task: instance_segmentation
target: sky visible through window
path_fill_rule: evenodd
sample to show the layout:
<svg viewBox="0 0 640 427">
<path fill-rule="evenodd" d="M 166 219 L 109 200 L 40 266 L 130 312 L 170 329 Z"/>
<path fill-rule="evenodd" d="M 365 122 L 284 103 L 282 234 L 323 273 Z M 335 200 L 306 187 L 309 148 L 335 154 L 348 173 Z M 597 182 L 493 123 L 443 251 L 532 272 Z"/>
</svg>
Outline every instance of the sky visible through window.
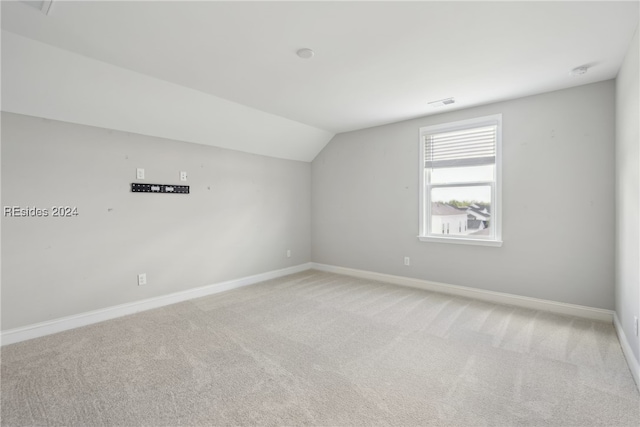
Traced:
<svg viewBox="0 0 640 427">
<path fill-rule="evenodd" d="M 485 182 L 494 180 L 495 165 L 484 165 L 480 166 L 449 168 L 441 168 L 431 169 L 431 184 L 447 184 L 462 183 Z M 452 200 L 463 201 L 472 201 L 484 203 L 491 203 L 491 186 L 463 186 L 461 187 L 440 187 L 432 189 L 431 200 L 435 202 L 441 202 L 445 203 Z"/>
<path fill-rule="evenodd" d="M 488 186 L 475 186 L 473 187 L 438 188 L 432 189 L 432 201 L 437 202 L 447 203 L 453 200 L 461 202 L 466 201 L 490 204 L 491 200 L 491 188 Z"/>
</svg>

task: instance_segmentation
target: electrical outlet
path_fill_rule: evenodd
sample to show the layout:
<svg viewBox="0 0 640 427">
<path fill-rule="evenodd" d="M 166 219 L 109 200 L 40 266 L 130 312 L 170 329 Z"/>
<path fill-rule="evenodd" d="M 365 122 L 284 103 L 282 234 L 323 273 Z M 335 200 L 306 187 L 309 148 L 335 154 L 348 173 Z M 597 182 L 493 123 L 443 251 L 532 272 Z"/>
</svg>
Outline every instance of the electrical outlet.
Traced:
<svg viewBox="0 0 640 427">
<path fill-rule="evenodd" d="M 404 265 L 406 266 L 410 266 L 410 257 L 404 257 Z"/>
<path fill-rule="evenodd" d="M 147 280 L 146 273 L 140 273 L 142 274 L 138 274 L 138 286 L 142 286 L 147 284 Z"/>
<path fill-rule="evenodd" d="M 289 258 L 291 257 L 291 250 L 289 249 L 287 249 L 286 253 L 286 257 Z"/>
<path fill-rule="evenodd" d="M 139 179 L 144 179 L 145 177 L 145 170 L 142 168 L 137 168 L 136 171 L 136 178 Z"/>
<path fill-rule="evenodd" d="M 180 181 L 187 181 L 187 172 L 185 171 L 181 171 L 180 174 Z"/>
<path fill-rule="evenodd" d="M 634 316 L 634 320 L 635 334 L 637 336 L 639 336 L 639 321 L 637 316 Z"/>
</svg>

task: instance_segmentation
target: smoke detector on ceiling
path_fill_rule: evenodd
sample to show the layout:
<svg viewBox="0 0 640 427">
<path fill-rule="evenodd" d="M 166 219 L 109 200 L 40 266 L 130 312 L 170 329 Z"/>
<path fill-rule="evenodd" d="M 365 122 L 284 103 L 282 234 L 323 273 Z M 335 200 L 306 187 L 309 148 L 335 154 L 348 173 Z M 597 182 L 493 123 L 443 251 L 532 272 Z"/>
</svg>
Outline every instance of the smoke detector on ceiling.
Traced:
<svg viewBox="0 0 640 427">
<path fill-rule="evenodd" d="M 455 99 L 453 98 L 448 98 L 440 100 L 427 103 L 433 107 L 441 107 L 447 105 L 449 105 L 455 103 Z"/>
<path fill-rule="evenodd" d="M 571 70 L 570 73 L 571 76 L 578 76 L 586 74 L 588 70 L 588 66 L 580 66 Z"/>
<path fill-rule="evenodd" d="M 53 0 L 33 1 L 35 0 L 20 0 L 24 3 L 39 10 L 46 15 L 50 13 Z"/>
<path fill-rule="evenodd" d="M 296 52 L 297 56 L 298 56 L 303 59 L 311 59 L 314 55 L 315 54 L 313 50 L 308 48 L 303 48 L 301 49 L 300 49 Z"/>
</svg>

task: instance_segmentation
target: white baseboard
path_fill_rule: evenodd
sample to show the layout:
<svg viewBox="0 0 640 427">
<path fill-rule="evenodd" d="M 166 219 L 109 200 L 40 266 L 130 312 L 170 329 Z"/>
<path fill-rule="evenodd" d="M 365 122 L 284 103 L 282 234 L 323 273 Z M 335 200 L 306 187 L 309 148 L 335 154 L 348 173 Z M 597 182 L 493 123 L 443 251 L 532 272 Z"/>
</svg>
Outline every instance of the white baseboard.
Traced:
<svg viewBox="0 0 640 427">
<path fill-rule="evenodd" d="M 614 323 L 615 329 L 628 365 L 639 391 L 640 391 L 640 362 L 636 359 L 631 347 L 627 339 L 617 315 L 614 311 Z"/>
<path fill-rule="evenodd" d="M 467 287 L 386 274 L 348 268 L 322 264 L 312 262 L 311 267 L 317 270 L 390 283 L 409 287 L 466 297 L 496 303 L 511 305 L 526 308 L 551 312 L 559 314 L 575 316 L 588 319 L 609 322 L 613 322 L 613 311 L 609 310 L 528 297 Z"/>
<path fill-rule="evenodd" d="M 88 325 L 160 307 L 245 286 L 311 269 L 311 263 L 305 263 L 299 265 L 232 280 L 147 299 L 65 317 L 9 330 L 2 332 L 0 336 L 1 345 L 7 345 Z"/>
<path fill-rule="evenodd" d="M 640 390 L 640 366 L 631 349 L 615 312 L 607 310 L 509 294 L 392 275 L 310 262 L 295 266 L 187 290 L 175 293 L 56 319 L 5 331 L 0 334 L 0 345 L 7 345 L 72 329 L 188 300 L 218 293 L 312 269 L 390 283 L 404 286 L 460 296 L 497 303 L 505 304 L 608 322 L 613 322 L 626 359 L 637 386 Z"/>
<path fill-rule="evenodd" d="M 613 311 L 521 296 L 411 278 L 329 265 L 310 262 L 291 267 L 187 290 L 175 293 L 78 314 L 9 330 L 2 332 L 0 336 L 0 345 L 6 345 L 63 331 L 127 315 L 245 286 L 311 269 L 380 281 L 404 286 L 467 297 L 490 302 L 505 304 L 602 321 L 613 322 Z"/>
</svg>

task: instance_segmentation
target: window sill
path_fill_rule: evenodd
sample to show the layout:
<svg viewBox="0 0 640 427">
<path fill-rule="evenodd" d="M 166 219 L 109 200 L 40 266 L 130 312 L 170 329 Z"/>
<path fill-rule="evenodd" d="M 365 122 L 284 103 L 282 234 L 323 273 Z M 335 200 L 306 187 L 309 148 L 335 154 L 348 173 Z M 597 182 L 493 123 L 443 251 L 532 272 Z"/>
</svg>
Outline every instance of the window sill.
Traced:
<svg viewBox="0 0 640 427">
<path fill-rule="evenodd" d="M 492 240 L 472 239 L 466 238 L 446 237 L 424 236 L 418 236 L 418 239 L 423 242 L 446 243 L 453 244 L 476 245 L 480 246 L 501 247 L 504 241 L 500 240 Z"/>
</svg>

